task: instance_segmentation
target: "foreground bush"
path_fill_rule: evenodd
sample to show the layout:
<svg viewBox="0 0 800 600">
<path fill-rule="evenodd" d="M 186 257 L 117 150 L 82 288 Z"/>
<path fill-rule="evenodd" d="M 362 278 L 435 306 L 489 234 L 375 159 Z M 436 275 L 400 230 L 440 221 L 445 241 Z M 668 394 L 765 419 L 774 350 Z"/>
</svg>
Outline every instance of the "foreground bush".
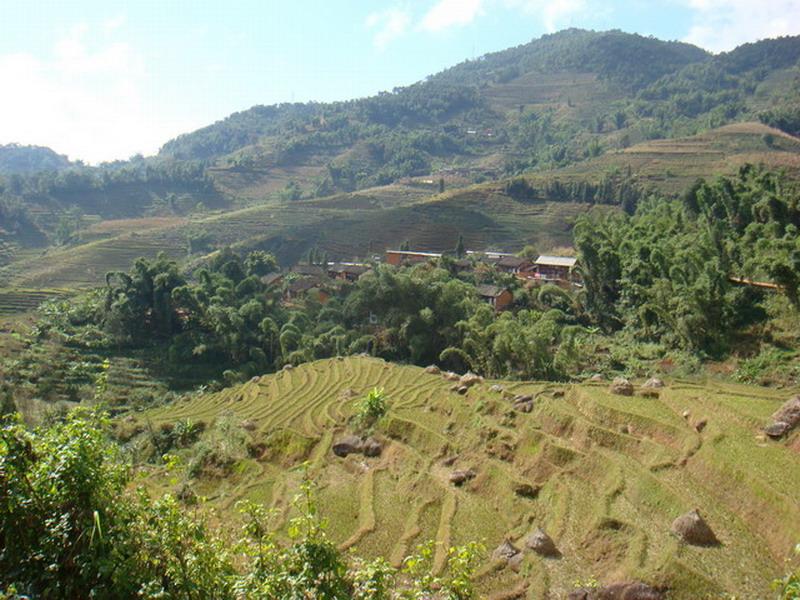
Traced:
<svg viewBox="0 0 800 600">
<path fill-rule="evenodd" d="M 102 412 L 74 411 L 64 422 L 30 431 L 18 421 L 7 419 L 0 430 L 0 528 L 2 539 L 0 554 L 0 597 L 15 598 L 19 593 L 38 598 L 118 598 L 135 597 L 151 599 L 340 599 L 377 600 L 425 598 L 464 600 L 474 597 L 471 578 L 480 548 L 476 544 L 450 549 L 446 578 L 432 575 L 433 545 L 421 547 L 417 555 L 407 558 L 401 570 L 392 569 L 382 558 L 367 563 L 343 555 L 327 537 L 314 500 L 312 483 L 306 478 L 295 502 L 297 516 L 290 522 L 286 542 L 270 528 L 270 514 L 257 504 L 241 504 L 244 525 L 240 539 L 229 539 L 211 528 L 196 511 L 187 512 L 172 495 L 153 500 L 142 490 L 130 492 L 131 471 L 117 447 L 108 436 L 109 424 Z"/>
</svg>

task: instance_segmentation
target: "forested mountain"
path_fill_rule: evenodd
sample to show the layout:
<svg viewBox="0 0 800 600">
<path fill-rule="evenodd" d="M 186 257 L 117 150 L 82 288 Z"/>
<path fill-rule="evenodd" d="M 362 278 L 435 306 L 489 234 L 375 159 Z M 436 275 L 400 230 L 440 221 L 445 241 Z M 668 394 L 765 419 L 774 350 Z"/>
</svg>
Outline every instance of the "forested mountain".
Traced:
<svg viewBox="0 0 800 600">
<path fill-rule="evenodd" d="M 8 144 L 0 146 L 0 174 L 10 174 L 14 173 L 23 174 L 44 171 L 51 171 L 63 169 L 72 165 L 66 156 L 58 154 L 49 148 L 38 146 L 25 146 L 17 144 Z"/>
<path fill-rule="evenodd" d="M 714 56 L 695 46 L 615 31 L 599 32 L 571 29 L 462 63 L 409 86 L 347 102 L 257 106 L 165 143 L 157 157 L 139 157 L 93 167 L 71 164 L 48 150 L 7 146 L 0 153 L 0 205 L 5 213 L 16 215 L 14 227 L 5 227 L 5 237 L 27 245 L 75 240 L 74 232 L 98 220 L 160 216 L 179 216 L 273 202 L 279 204 L 393 185 L 417 177 L 443 179 L 448 188 L 511 178 L 527 172 L 550 180 L 562 177 L 557 170 L 585 165 L 586 178 L 597 181 L 610 169 L 628 168 L 630 161 L 596 161 L 659 140 L 692 136 L 735 122 L 759 121 L 795 136 L 800 130 L 800 37 L 760 41 Z M 773 134 L 763 133 L 764 141 L 748 158 L 755 163 L 787 145 Z M 682 182 L 692 169 L 686 164 L 670 171 Z M 557 198 L 539 194 L 538 200 L 564 200 L 561 192 Z M 560 191 L 559 184 L 542 187 Z"/>
<path fill-rule="evenodd" d="M 789 37 L 746 45 L 716 57 L 694 46 L 615 31 L 603 32 L 568 30 L 458 65 L 415 84 L 351 102 L 258 106 L 166 143 L 159 155 L 182 159 L 208 159 L 223 167 L 274 168 L 302 165 L 323 165 L 309 193 L 358 188 L 391 182 L 399 177 L 426 174 L 445 164 L 472 168 L 477 176 L 486 176 L 487 162 L 494 162 L 494 174 L 511 173 L 530 168 L 551 168 L 645 140 L 692 134 L 734 121 L 762 119 L 780 128 L 783 111 L 797 99 L 799 39 Z M 779 116 L 765 113 L 778 108 Z"/>
</svg>

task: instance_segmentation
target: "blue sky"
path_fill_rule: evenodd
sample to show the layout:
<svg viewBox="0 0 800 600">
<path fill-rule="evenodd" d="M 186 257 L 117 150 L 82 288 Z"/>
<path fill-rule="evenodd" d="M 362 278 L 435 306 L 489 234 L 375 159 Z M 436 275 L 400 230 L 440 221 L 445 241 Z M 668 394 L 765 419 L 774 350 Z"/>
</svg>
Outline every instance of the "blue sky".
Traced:
<svg viewBox="0 0 800 600">
<path fill-rule="evenodd" d="M 274 0 L 140 0 L 124 2 L 109 0 L 0 0 L 0 81 L 5 82 L 0 97 L 0 143 L 45 144 L 73 158 L 94 162 L 154 153 L 166 140 L 257 104 L 293 101 L 349 99 L 408 84 L 468 58 L 524 43 L 543 34 L 571 26 L 598 29 L 616 28 L 664 38 L 686 40 L 717 52 L 760 38 L 800 33 L 800 0 L 664 0 L 659 2 L 607 0 L 301 0 L 286 2 Z"/>
</svg>

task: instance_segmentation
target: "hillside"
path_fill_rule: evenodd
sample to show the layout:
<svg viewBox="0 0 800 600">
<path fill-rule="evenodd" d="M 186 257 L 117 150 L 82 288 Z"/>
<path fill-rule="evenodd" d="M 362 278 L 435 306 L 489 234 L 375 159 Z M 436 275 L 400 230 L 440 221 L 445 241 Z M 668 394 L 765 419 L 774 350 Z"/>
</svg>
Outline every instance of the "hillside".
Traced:
<svg viewBox="0 0 800 600">
<path fill-rule="evenodd" d="M 175 258 L 186 257 L 188 237 L 204 232 L 209 249 L 230 244 L 242 249 L 264 249 L 275 253 L 283 265 L 292 265 L 312 247 L 318 247 L 338 259 L 362 259 L 409 240 L 413 247 L 433 251 L 452 250 L 461 234 L 470 248 L 518 251 L 529 243 L 543 250 L 571 244 L 571 227 L 578 215 L 590 209 L 594 203 L 620 205 L 620 197 L 600 197 L 590 200 L 567 191 L 555 196 L 554 182 L 579 189 L 584 182 L 595 186 L 613 173 L 634 185 L 670 196 L 681 193 L 698 178 L 734 174 L 743 163 L 759 163 L 794 176 L 800 175 L 800 140 L 756 122 L 728 125 L 691 137 L 648 142 L 559 169 L 525 175 L 537 192 L 536 199 L 512 198 L 505 191 L 509 178 L 470 186 L 456 173 L 445 173 L 446 191 L 439 195 L 435 181 L 422 177 L 384 186 L 309 200 L 272 200 L 251 208 L 183 218 L 112 219 L 93 224 L 81 231 L 81 243 L 47 251 L 25 253 L 0 272 L 7 288 L 84 288 L 101 284 L 108 271 L 126 269 L 136 256 L 154 257 L 160 250 Z"/>
<path fill-rule="evenodd" d="M 202 470 L 184 484 L 230 519 L 236 502 L 245 498 L 265 502 L 280 514 L 279 525 L 289 517 L 288 502 L 298 487 L 300 462 L 307 461 L 319 486 L 319 502 L 337 544 L 369 556 L 380 554 L 394 563 L 417 543 L 430 539 L 438 541 L 435 563 L 441 566 L 446 545 L 482 539 L 490 552 L 506 538 L 521 549 L 524 536 L 539 526 L 551 535 L 562 557 L 546 560 L 526 551 L 519 572 L 486 562 L 478 581 L 483 594 L 514 590 L 520 593 L 503 597 L 561 597 L 579 581 L 639 580 L 670 588 L 670 599 L 714 597 L 727 593 L 746 598 L 767 597 L 770 582 L 800 534 L 800 509 L 795 500 L 796 483 L 800 478 L 797 433 L 784 444 L 765 441 L 759 430 L 789 393 L 715 383 L 704 385 L 672 381 L 655 398 L 614 396 L 603 382 L 569 385 L 502 381 L 500 393 L 493 382 L 478 383 L 463 396 L 449 390 L 453 383 L 419 368 L 400 366 L 369 358 L 349 358 L 314 362 L 214 394 L 201 395 L 127 419 L 120 431 L 136 432 L 182 422 L 211 424 L 224 420 L 241 433 L 228 433 L 230 443 L 242 436 L 252 453 L 225 468 Z M 352 429 L 353 403 L 375 385 L 386 390 L 389 410 L 374 433 L 384 446 L 380 458 L 336 457 L 330 447 Z M 673 518 L 698 507 L 722 543 L 710 549 L 682 544 L 668 532 Z M 157 469 L 146 469 L 148 485 L 154 490 L 171 489 L 175 481 Z M 459 488 L 448 482 L 453 470 L 473 468 L 477 476 Z M 515 411 L 508 396 L 533 395 L 531 413 Z M 190 464 L 194 449 L 175 451 Z M 705 418 L 709 423 L 699 434 L 692 425 Z"/>
</svg>

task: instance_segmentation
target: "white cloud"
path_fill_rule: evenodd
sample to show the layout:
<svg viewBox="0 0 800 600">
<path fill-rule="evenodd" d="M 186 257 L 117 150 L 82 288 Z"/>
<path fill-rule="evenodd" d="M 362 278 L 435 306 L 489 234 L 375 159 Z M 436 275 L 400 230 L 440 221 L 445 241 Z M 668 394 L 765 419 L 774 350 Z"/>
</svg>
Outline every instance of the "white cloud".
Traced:
<svg viewBox="0 0 800 600">
<path fill-rule="evenodd" d="M 684 40 L 715 52 L 730 50 L 743 43 L 784 35 L 797 35 L 800 31 L 800 0 L 764 0 L 757 2 L 750 0 L 682 0 L 694 12 L 692 26 Z"/>
<path fill-rule="evenodd" d="M 50 53 L 43 57 L 25 53 L 0 55 L 0 81 L 12 82 L 0 96 L 0 143 L 14 142 L 49 146 L 72 157 L 94 163 L 106 160 L 126 158 L 136 153 L 152 154 L 167 140 L 185 130 L 189 124 L 161 116 L 163 107 L 150 104 L 145 98 L 148 73 L 143 55 L 130 45 L 122 41 L 97 42 L 96 30 L 108 31 L 107 27 L 92 28 L 82 24 L 74 27 L 63 37 L 56 41 Z"/>
<path fill-rule="evenodd" d="M 424 16 L 421 22 L 420 27 L 425 30 L 433 32 L 441 31 L 456 26 L 463 26 L 470 23 L 483 13 L 483 0 L 439 0 Z"/>
<path fill-rule="evenodd" d="M 547 31 L 551 33 L 554 32 L 568 24 L 569 18 L 587 9 L 587 0 L 505 0 L 505 4 L 510 7 L 520 9 L 527 14 L 539 17 Z"/>
<path fill-rule="evenodd" d="M 373 41 L 374 45 L 381 50 L 385 48 L 389 43 L 405 34 L 411 21 L 411 16 L 406 12 L 400 9 L 392 8 L 387 10 L 373 13 L 366 18 L 365 23 L 367 29 L 375 30 Z"/>
</svg>

